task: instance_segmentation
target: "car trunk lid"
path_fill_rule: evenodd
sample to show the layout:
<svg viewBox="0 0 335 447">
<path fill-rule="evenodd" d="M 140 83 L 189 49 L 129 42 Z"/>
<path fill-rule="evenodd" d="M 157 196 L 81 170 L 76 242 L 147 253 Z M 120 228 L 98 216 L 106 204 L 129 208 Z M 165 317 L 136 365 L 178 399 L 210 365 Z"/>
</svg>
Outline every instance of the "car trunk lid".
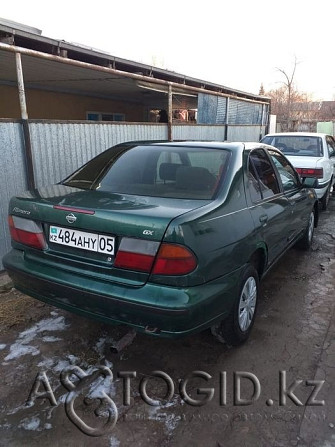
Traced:
<svg viewBox="0 0 335 447">
<path fill-rule="evenodd" d="M 323 158 L 317 157 L 296 156 L 290 156 L 286 155 L 286 156 L 295 168 L 316 168 L 320 167 L 320 163 L 322 159 Z"/>
<path fill-rule="evenodd" d="M 21 196 L 11 199 L 9 214 L 41 223 L 47 243 L 47 249 L 42 251 L 32 250 L 27 248 L 25 256 L 39 258 L 41 262 L 55 262 L 58 268 L 79 270 L 84 269 L 86 275 L 101 275 L 108 280 L 136 285 L 144 284 L 148 277 L 148 273 L 121 269 L 114 266 L 116 256 L 122 240 L 124 247 L 134 246 L 137 251 L 143 248 L 151 253 L 157 250 L 169 224 L 174 218 L 205 204 L 209 201 L 199 200 L 173 199 L 143 196 L 117 194 L 106 192 L 82 190 L 62 185 L 57 185 L 25 193 Z"/>
</svg>

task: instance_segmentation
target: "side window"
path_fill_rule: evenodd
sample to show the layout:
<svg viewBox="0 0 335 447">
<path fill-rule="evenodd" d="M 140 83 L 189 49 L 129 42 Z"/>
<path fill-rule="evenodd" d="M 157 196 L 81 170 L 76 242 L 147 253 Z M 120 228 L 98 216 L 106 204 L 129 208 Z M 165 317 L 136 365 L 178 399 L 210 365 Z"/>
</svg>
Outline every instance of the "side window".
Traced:
<svg viewBox="0 0 335 447">
<path fill-rule="evenodd" d="M 260 184 L 257 178 L 257 174 L 255 172 L 252 162 L 250 162 L 249 165 L 248 176 L 248 180 L 249 190 L 252 202 L 255 203 L 259 201 L 263 198 L 260 186 Z"/>
<path fill-rule="evenodd" d="M 283 187 L 284 191 L 289 191 L 298 187 L 300 182 L 298 177 L 294 169 L 286 160 L 282 155 L 276 152 L 269 150 L 269 153 L 279 173 Z"/>
<path fill-rule="evenodd" d="M 335 142 L 333 138 L 331 137 L 326 137 L 327 144 L 329 155 L 330 156 L 334 156 L 335 154 Z"/>
<path fill-rule="evenodd" d="M 258 194 L 260 193 L 262 199 L 270 197 L 280 192 L 280 190 L 276 174 L 270 160 L 265 152 L 261 149 L 258 149 L 251 152 L 249 162 L 249 170 L 248 174 L 249 178 L 249 188 L 250 186 L 250 179 L 254 178 L 258 182 L 256 183 L 252 181 L 255 189 Z M 250 189 L 251 195 L 255 197 L 255 191 L 252 191 L 252 186 Z M 257 183 L 258 185 L 256 188 Z"/>
</svg>

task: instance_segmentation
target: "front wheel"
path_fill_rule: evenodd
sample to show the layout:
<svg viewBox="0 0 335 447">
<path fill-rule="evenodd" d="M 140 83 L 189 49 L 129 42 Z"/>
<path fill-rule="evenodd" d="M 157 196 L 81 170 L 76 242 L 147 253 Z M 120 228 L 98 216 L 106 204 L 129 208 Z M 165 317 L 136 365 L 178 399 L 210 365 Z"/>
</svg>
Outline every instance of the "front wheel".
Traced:
<svg viewBox="0 0 335 447">
<path fill-rule="evenodd" d="M 238 297 L 233 305 L 231 312 L 227 318 L 211 328 L 213 334 L 219 341 L 227 343 L 234 346 L 238 345 L 246 341 L 250 334 L 255 318 L 257 307 L 259 291 L 259 282 L 258 273 L 252 265 L 249 265 L 245 270 L 241 279 Z"/>
</svg>

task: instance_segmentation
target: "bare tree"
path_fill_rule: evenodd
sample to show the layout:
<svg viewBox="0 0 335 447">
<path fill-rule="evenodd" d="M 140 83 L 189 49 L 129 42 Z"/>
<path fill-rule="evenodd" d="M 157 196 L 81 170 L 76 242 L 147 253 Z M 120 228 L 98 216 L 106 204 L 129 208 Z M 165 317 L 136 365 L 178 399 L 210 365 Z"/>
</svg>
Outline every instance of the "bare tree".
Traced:
<svg viewBox="0 0 335 447">
<path fill-rule="evenodd" d="M 301 92 L 296 89 L 294 82 L 295 75 L 298 62 L 296 57 L 295 57 L 292 71 L 290 73 L 284 69 L 278 67 L 277 69 L 284 77 L 285 80 L 280 83 L 284 84 L 280 88 L 272 90 L 265 94 L 271 98 L 271 106 L 273 114 L 277 115 L 277 122 L 280 124 L 283 131 L 292 131 L 296 130 L 297 126 L 305 116 L 307 111 L 307 113 L 311 119 L 311 113 L 310 106 L 311 98 L 307 93 Z"/>
<path fill-rule="evenodd" d="M 290 72 L 281 68 L 277 68 L 278 72 L 284 77 L 284 81 L 281 81 L 281 87 L 266 92 L 265 95 L 271 98 L 271 113 L 277 116 L 277 122 L 280 126 L 282 131 L 295 131 L 302 128 L 305 130 L 316 131 L 316 123 L 319 121 L 335 120 L 335 101 L 313 101 L 311 94 L 299 91 L 295 85 L 295 76 L 298 63 L 297 58 L 295 57 L 292 71 Z M 260 94 L 264 94 L 263 87 L 261 84 Z"/>
<path fill-rule="evenodd" d="M 278 71 L 284 76 L 285 80 L 282 82 L 283 86 L 281 90 L 281 96 L 283 100 L 282 107 L 282 125 L 284 128 L 283 130 L 289 131 L 293 130 L 294 124 L 292 113 L 292 104 L 295 102 L 299 102 L 304 99 L 301 95 L 296 89 L 294 85 L 294 79 L 298 62 L 295 55 L 292 72 L 288 73 L 285 69 L 277 68 Z"/>
<path fill-rule="evenodd" d="M 319 117 L 320 121 L 334 121 L 335 119 L 335 102 L 333 101 L 323 101 L 320 105 L 320 109 Z"/>
<path fill-rule="evenodd" d="M 294 61 L 293 69 L 291 74 L 288 74 L 284 69 L 278 68 L 276 69 L 284 76 L 285 80 L 283 83 L 287 91 L 287 97 L 286 112 L 287 118 L 286 116 L 288 130 L 294 130 L 290 128 L 292 127 L 291 121 L 292 117 L 291 116 L 291 109 L 294 90 L 294 78 L 296 70 L 297 64 L 297 59 L 295 56 Z"/>
</svg>

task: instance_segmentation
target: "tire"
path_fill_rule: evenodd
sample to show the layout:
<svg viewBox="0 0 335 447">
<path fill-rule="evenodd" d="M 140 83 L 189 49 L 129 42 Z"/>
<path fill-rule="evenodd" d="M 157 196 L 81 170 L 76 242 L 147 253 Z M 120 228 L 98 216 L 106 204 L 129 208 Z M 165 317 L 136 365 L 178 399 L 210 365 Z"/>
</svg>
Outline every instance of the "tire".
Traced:
<svg viewBox="0 0 335 447">
<path fill-rule="evenodd" d="M 320 199 L 321 205 L 322 210 L 325 211 L 327 210 L 330 197 L 331 194 L 331 190 L 332 180 L 331 180 L 329 185 L 323 197 Z"/>
<path fill-rule="evenodd" d="M 259 279 L 257 271 L 252 265 L 248 265 L 241 278 L 238 296 L 234 303 L 231 311 L 228 317 L 216 325 L 211 328 L 212 333 L 220 342 L 224 342 L 232 346 L 236 346 L 246 341 L 250 334 L 254 322 L 257 309 L 259 290 Z"/>
<path fill-rule="evenodd" d="M 301 239 L 297 242 L 297 246 L 302 249 L 307 250 L 311 248 L 313 238 L 315 222 L 315 210 L 313 209 L 310 214 L 307 226 Z"/>
</svg>

